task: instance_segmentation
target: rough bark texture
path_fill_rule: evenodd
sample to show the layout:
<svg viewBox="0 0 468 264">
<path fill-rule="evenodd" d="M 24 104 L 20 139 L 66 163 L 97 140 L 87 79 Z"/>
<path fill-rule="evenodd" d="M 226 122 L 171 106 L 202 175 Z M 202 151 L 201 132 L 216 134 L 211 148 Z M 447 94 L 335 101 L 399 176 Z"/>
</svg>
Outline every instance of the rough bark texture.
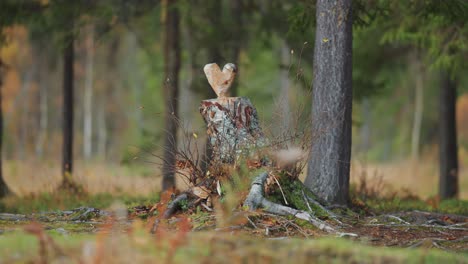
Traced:
<svg viewBox="0 0 468 264">
<path fill-rule="evenodd" d="M 63 147 L 62 175 L 64 175 L 64 182 L 66 182 L 68 177 L 72 172 L 73 139 L 73 105 L 74 101 L 73 96 L 73 81 L 74 75 L 73 71 L 74 55 L 74 40 L 72 35 L 67 38 L 66 46 L 64 52 L 64 61 L 63 68 L 64 66 L 63 79 Z"/>
<path fill-rule="evenodd" d="M 0 198 L 5 196 L 9 193 L 9 189 L 6 183 L 3 178 L 3 169 L 2 162 L 3 156 L 2 158 L 3 134 L 3 111 L 2 102 L 3 98 L 2 97 L 2 93 L 3 89 L 1 89 L 3 84 L 3 71 L 4 66 L 2 61 L 0 58 Z"/>
<path fill-rule="evenodd" d="M 202 101 L 200 108 L 200 112 L 207 126 L 208 141 L 213 151 L 211 162 L 233 163 L 238 156 L 244 151 L 248 149 L 255 149 L 266 145 L 267 143 L 259 124 L 257 113 L 255 108 L 252 104 L 249 99 L 242 97 L 231 97 L 220 99 L 211 99 Z"/>
<path fill-rule="evenodd" d="M 455 81 L 450 79 L 450 76 L 445 72 L 442 76 L 440 91 L 440 105 L 439 128 L 439 134 L 440 140 L 439 144 L 440 152 L 440 171 L 439 194 L 441 199 L 454 198 L 458 195 L 458 164 L 457 145 L 456 122 L 456 85 Z"/>
<path fill-rule="evenodd" d="M 352 100 L 352 19 L 351 0 L 344 0 L 332 1 L 318 0 L 316 14 L 317 24 L 314 59 L 314 71 L 312 113 L 312 125 L 313 139 L 310 159 L 305 184 L 314 192 L 322 198 L 331 203 L 346 204 L 348 200 L 349 178 L 351 147 L 351 122 Z"/>
<path fill-rule="evenodd" d="M 180 64 L 179 26 L 179 14 L 178 9 L 174 0 L 168 0 L 165 9 L 165 20 L 164 49 L 164 60 L 165 64 L 164 69 L 164 87 L 165 109 L 165 131 L 166 133 L 164 143 L 164 162 L 162 170 L 163 176 L 163 191 L 175 186 L 174 170 L 177 141 L 177 125 L 178 109 L 177 105 L 178 99 L 178 83 Z"/>
</svg>

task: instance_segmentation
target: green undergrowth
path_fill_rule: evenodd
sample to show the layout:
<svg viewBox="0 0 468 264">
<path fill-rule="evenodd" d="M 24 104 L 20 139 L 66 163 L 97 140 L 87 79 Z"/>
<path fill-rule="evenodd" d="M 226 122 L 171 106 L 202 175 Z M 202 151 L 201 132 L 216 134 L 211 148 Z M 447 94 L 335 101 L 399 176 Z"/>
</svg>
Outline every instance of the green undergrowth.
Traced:
<svg viewBox="0 0 468 264">
<path fill-rule="evenodd" d="M 100 261 L 110 263 L 116 261 L 123 262 L 132 260 L 136 263 L 144 263 L 153 261 L 179 263 L 224 263 L 228 260 L 234 263 L 397 263 L 468 263 L 468 254 L 456 254 L 428 248 L 408 249 L 373 247 L 353 241 L 337 238 L 303 239 L 294 238 L 275 240 L 242 236 L 234 236 L 220 232 L 199 232 L 177 237 L 178 234 L 156 239 L 143 230 L 137 230 L 131 236 L 114 233 L 106 237 L 98 238 L 90 234 L 64 235 L 49 233 L 62 252 L 60 255 L 52 254 L 53 250 L 48 247 L 48 261 L 61 260 L 69 263 L 88 259 L 94 259 L 96 252 L 100 252 Z M 0 258 L 8 261 L 26 262 L 39 260 L 39 244 L 36 237 L 22 233 L 1 235 L 0 244 Z M 99 251 L 96 251 L 96 241 L 99 241 Z M 179 243 L 173 243 L 178 239 Z"/>
<path fill-rule="evenodd" d="M 281 189 L 276 185 L 274 186 L 274 190 L 268 195 L 268 199 L 274 202 L 289 206 L 299 210 L 307 211 L 308 213 L 311 208 L 314 215 L 320 218 L 327 218 L 328 213 L 312 202 L 306 200 L 306 197 L 310 197 L 316 201 L 318 201 L 317 196 L 304 186 L 304 185 L 300 180 L 296 179 L 293 180 L 288 176 L 282 173 L 277 179 L 281 188 Z M 287 201 L 286 205 L 285 199 Z"/>
<path fill-rule="evenodd" d="M 83 206 L 103 209 L 107 208 L 116 201 L 121 202 L 129 208 L 141 205 L 150 205 L 156 203 L 159 199 L 159 195 L 155 194 L 151 197 L 124 195 L 114 195 L 106 193 L 92 195 L 84 193 L 72 193 L 64 191 L 53 193 L 46 193 L 38 195 L 22 197 L 14 196 L 7 197 L 0 200 L 0 212 L 27 214 L 37 212 L 41 212 L 59 210 L 68 210 Z"/>
<path fill-rule="evenodd" d="M 405 199 L 396 197 L 389 199 L 381 199 L 375 198 L 366 200 L 365 203 L 372 211 L 379 213 L 384 213 L 416 210 L 452 214 L 463 215 L 468 216 L 468 200 L 456 200 L 454 199 L 441 201 L 437 204 L 432 203 L 418 199 Z"/>
</svg>

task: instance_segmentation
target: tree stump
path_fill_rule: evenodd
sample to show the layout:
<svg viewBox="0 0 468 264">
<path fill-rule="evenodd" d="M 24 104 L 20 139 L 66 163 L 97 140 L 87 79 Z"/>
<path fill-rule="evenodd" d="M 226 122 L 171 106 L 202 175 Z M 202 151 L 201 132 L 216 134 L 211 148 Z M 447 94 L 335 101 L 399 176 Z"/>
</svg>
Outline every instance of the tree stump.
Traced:
<svg viewBox="0 0 468 264">
<path fill-rule="evenodd" d="M 221 72 L 217 64 L 213 63 L 205 66 L 204 70 L 211 86 L 219 97 L 215 99 L 202 100 L 199 110 L 207 126 L 208 143 L 211 147 L 210 167 L 216 167 L 220 165 L 226 165 L 233 168 L 239 165 L 238 161 L 242 156 L 248 163 L 254 159 L 257 168 L 262 167 L 263 172 L 252 180 L 250 191 L 242 205 L 250 210 L 262 209 L 266 212 L 275 214 L 292 216 L 309 222 L 322 230 L 329 232 L 335 232 L 334 228 L 318 218 L 317 214 L 334 219 L 336 223 L 342 224 L 333 213 L 325 208 L 312 192 L 306 188 L 298 178 L 298 173 L 291 175 L 287 170 L 281 169 L 279 163 L 273 156 L 270 160 L 268 151 L 260 151 L 260 149 L 268 148 L 270 144 L 261 129 L 256 109 L 249 99 L 244 97 L 226 97 L 237 71 L 236 65 L 230 63 L 226 64 Z M 223 196 L 220 185 L 223 172 L 215 170 L 213 175 L 203 173 L 191 178 L 192 188 L 177 197 L 170 203 L 162 218 L 168 218 L 179 208 L 183 202 L 190 205 L 200 205 L 212 212 L 211 204 L 212 196 Z M 182 164 L 195 164 L 191 160 Z M 156 221 L 153 230 L 158 226 Z M 193 202 L 189 202 L 191 198 L 195 198 Z M 288 156 L 294 155 L 289 151 Z M 193 171 L 201 171 L 194 168 Z"/>
<path fill-rule="evenodd" d="M 241 154 L 247 154 L 252 150 L 256 150 L 267 145 L 267 141 L 259 124 L 257 112 L 249 99 L 244 97 L 222 97 L 222 98 L 203 100 L 200 107 L 200 112 L 207 126 L 207 131 L 208 141 L 211 146 L 213 151 L 212 156 L 212 162 L 216 162 L 232 164 Z"/>
</svg>

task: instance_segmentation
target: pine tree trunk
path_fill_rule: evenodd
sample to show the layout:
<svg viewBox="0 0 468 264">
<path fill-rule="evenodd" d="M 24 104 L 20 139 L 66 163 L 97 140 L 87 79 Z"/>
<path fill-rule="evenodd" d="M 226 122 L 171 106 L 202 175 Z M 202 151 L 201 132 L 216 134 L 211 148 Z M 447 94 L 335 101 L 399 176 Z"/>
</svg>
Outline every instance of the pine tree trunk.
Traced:
<svg viewBox="0 0 468 264">
<path fill-rule="evenodd" d="M 456 198 L 458 193 L 458 155 L 456 125 L 456 83 L 447 73 L 443 73 L 440 88 L 440 102 L 439 129 L 440 167 L 439 194 L 441 199 Z"/>
<path fill-rule="evenodd" d="M 164 85 L 165 113 L 165 125 L 164 154 L 163 153 L 164 160 L 163 169 L 162 167 L 163 181 L 162 185 L 163 190 L 167 190 L 175 186 L 175 171 L 174 171 L 177 142 L 178 107 L 178 89 L 180 62 L 179 26 L 179 13 L 176 1 L 174 0 L 168 0 L 164 7 L 163 5 L 165 19 L 164 24 L 165 28 L 164 37 Z"/>
<path fill-rule="evenodd" d="M 93 120 L 92 109 L 93 89 L 94 55 L 94 35 L 93 28 L 90 26 L 88 35 L 86 38 L 86 69 L 83 106 L 84 113 L 83 117 L 83 156 L 85 160 L 91 158 L 92 152 L 92 126 Z"/>
<path fill-rule="evenodd" d="M 305 185 L 321 198 L 331 203 L 347 204 L 349 195 L 349 182 L 351 147 L 351 140 L 352 86 L 352 0 L 340 0 L 334 1 L 318 0 L 316 14 L 317 21 L 314 60 L 314 71 L 312 113 L 312 129 L 313 137 L 311 153 Z"/>
<path fill-rule="evenodd" d="M 3 88 L 2 90 L 3 84 L 3 80 L 4 66 L 2 61 L 0 58 L 0 198 L 4 197 L 10 193 L 10 191 L 3 177 L 3 146 L 3 108 L 2 103 L 3 99 L 2 96 Z"/>
<path fill-rule="evenodd" d="M 68 184 L 71 176 L 73 166 L 73 115 L 74 117 L 73 108 L 74 99 L 73 96 L 74 91 L 73 87 L 74 71 L 73 67 L 74 61 L 74 38 L 70 35 L 67 39 L 66 46 L 64 50 L 64 58 L 63 85 L 63 151 L 62 174 L 64 178 L 64 184 Z"/>
</svg>

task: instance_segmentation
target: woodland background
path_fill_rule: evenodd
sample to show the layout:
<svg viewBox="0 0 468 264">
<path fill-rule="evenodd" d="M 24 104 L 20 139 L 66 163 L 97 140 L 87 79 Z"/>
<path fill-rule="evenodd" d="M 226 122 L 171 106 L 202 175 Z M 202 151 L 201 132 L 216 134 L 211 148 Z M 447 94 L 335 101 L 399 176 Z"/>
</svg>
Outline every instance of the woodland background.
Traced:
<svg viewBox="0 0 468 264">
<path fill-rule="evenodd" d="M 109 1 L 22 1 L 2 1 L 3 40 L 0 55 L 4 68 L 2 92 L 4 123 L 3 144 L 4 178 L 14 193 L 21 196 L 51 192 L 61 183 L 61 170 L 63 111 L 62 91 L 63 77 L 63 53 L 70 35 L 74 38 L 74 84 L 73 156 L 76 161 L 73 176 L 90 193 L 150 194 L 159 190 L 161 173 L 157 156 L 161 156 L 164 134 L 164 53 L 162 39 L 165 17 L 164 1 L 116 1 Z M 466 24 L 446 23 L 445 18 L 466 19 L 462 1 L 438 4 L 433 1 L 420 1 L 410 4 L 405 1 L 368 1 L 354 1 L 353 66 L 353 111 L 352 180 L 356 185 L 364 179 L 376 185 L 390 182 L 389 193 L 407 188 L 408 192 L 424 198 L 436 197 L 438 190 L 438 142 L 440 71 L 445 69 L 457 81 L 456 113 L 459 161 L 459 198 L 468 198 L 468 92 Z M 315 1 L 208 1 L 186 0 L 177 2 L 180 19 L 180 74 L 178 87 L 179 117 L 178 138 L 193 137 L 203 148 L 205 127 L 198 112 L 199 101 L 214 97 L 201 68 L 207 63 L 237 63 L 239 71 L 233 94 L 249 97 L 256 106 L 267 134 L 276 135 L 299 128 L 310 116 L 315 10 Z"/>
</svg>

